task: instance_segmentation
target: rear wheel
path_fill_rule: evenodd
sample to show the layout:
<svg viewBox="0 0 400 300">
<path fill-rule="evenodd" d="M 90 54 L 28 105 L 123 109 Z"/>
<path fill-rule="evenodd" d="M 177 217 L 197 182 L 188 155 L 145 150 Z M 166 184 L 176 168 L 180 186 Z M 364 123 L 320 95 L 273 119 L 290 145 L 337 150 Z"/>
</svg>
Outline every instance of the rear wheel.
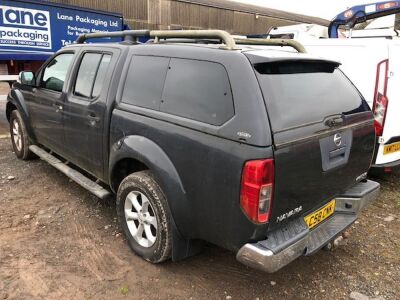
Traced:
<svg viewBox="0 0 400 300">
<path fill-rule="evenodd" d="M 34 154 L 29 150 L 30 143 L 26 128 L 21 116 L 18 110 L 13 110 L 10 117 L 10 132 L 12 144 L 15 155 L 19 158 L 23 160 L 27 160 L 33 158 Z"/>
<path fill-rule="evenodd" d="M 159 263 L 168 259 L 171 257 L 172 235 L 167 202 L 165 197 L 159 185 L 150 171 L 142 171 L 130 175 L 123 180 L 118 190 L 117 197 L 117 211 L 120 223 L 128 243 L 135 253 L 147 260 L 153 263 Z"/>
</svg>

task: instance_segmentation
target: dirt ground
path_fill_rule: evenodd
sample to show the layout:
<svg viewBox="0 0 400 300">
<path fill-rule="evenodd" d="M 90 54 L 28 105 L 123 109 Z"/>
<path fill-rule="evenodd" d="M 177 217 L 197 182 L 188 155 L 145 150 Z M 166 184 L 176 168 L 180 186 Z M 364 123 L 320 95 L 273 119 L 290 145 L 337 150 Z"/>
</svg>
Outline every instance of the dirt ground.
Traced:
<svg viewBox="0 0 400 300">
<path fill-rule="evenodd" d="M 382 192 L 377 202 L 367 209 L 350 231 L 350 236 L 341 247 L 332 252 L 321 251 L 310 257 L 302 257 L 275 274 L 267 274 L 247 268 L 236 261 L 234 254 L 211 245 L 207 246 L 202 254 L 181 262 L 152 265 L 142 260 L 131 252 L 120 233 L 113 204 L 100 201 L 47 164 L 39 160 L 24 162 L 15 158 L 8 138 L 0 138 L 0 299 L 274 299 L 347 299 L 356 292 L 378 299 L 400 299 L 400 187 L 399 183 L 400 175 L 396 173 L 381 179 Z M 0 123 L 0 136 L 7 132 L 1 131 L 5 128 Z M 5 106 L 0 99 L 0 109 Z"/>
</svg>

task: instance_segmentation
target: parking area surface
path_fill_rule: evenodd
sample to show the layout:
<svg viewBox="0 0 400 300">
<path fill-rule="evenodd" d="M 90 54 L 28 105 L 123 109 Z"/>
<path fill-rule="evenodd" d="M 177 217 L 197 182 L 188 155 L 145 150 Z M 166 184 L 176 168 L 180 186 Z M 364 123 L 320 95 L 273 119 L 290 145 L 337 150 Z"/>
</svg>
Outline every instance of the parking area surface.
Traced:
<svg viewBox="0 0 400 300">
<path fill-rule="evenodd" d="M 127 245 L 116 222 L 116 212 L 113 204 L 100 201 L 47 164 L 39 160 L 24 162 L 15 158 L 9 139 L 2 137 L 0 141 L 0 299 L 213 299 L 293 299 L 306 298 L 347 299 L 357 291 L 372 298 L 389 299 L 400 299 L 400 174 L 396 173 L 380 179 L 382 192 L 378 200 L 364 212 L 358 221 L 349 231 L 350 235 L 339 248 L 332 252 L 322 251 L 311 257 L 302 257 L 275 274 L 267 274 L 250 269 L 237 262 L 234 254 L 208 244 L 201 254 L 181 262 L 169 262 L 159 265 L 151 265 L 133 254 Z M 0 102 L 0 136 L 8 132 L 4 123 L 4 101 Z"/>
</svg>

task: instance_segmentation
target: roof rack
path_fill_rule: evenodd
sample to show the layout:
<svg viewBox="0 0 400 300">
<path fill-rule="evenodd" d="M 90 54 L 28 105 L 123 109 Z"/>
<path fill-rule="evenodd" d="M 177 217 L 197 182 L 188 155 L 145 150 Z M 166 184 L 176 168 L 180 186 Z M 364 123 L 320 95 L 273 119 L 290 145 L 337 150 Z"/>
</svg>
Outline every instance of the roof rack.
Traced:
<svg viewBox="0 0 400 300">
<path fill-rule="evenodd" d="M 76 43 L 80 44 L 85 42 L 85 41 L 89 39 L 102 38 L 110 38 L 119 37 L 124 38 L 125 41 L 133 41 L 137 40 L 138 37 L 145 37 L 150 35 L 150 30 L 123 30 L 125 31 L 105 32 L 100 32 L 84 34 L 80 35 L 76 40 Z"/>
<path fill-rule="evenodd" d="M 178 38 L 202 38 L 219 39 L 225 44 L 224 49 L 231 50 L 237 49 L 234 38 L 228 32 L 221 30 L 169 30 L 163 31 L 159 30 L 155 30 L 150 32 L 150 37 L 154 38 L 154 43 L 158 43 L 159 39 Z"/>
<path fill-rule="evenodd" d="M 154 38 L 154 42 L 157 43 L 159 39 L 182 38 L 206 38 L 219 39 L 225 44 L 224 48 L 230 50 L 236 49 L 235 41 L 229 33 L 225 31 L 219 30 L 153 30 L 154 31 L 146 30 L 124 30 L 126 31 L 108 32 L 104 32 L 90 33 L 81 35 L 77 38 L 76 43 L 80 44 L 84 42 L 89 39 L 101 38 L 120 37 L 124 38 L 125 41 L 133 41 L 140 37 L 147 37 Z"/>
<path fill-rule="evenodd" d="M 288 39 L 270 39 L 254 38 L 250 38 L 248 39 L 234 39 L 236 44 L 256 45 L 275 46 L 279 46 L 283 47 L 286 46 L 291 47 L 298 51 L 300 53 L 307 53 L 307 52 L 305 48 L 301 43 L 294 40 Z"/>
<path fill-rule="evenodd" d="M 289 46 L 301 53 L 306 53 L 304 46 L 300 43 L 294 40 L 278 39 L 237 39 L 232 37 L 228 32 L 221 30 L 145 30 L 124 30 L 126 31 L 110 32 L 106 32 L 90 33 L 79 36 L 75 43 L 82 43 L 89 39 L 100 38 L 123 37 L 125 41 L 135 41 L 139 37 L 149 37 L 154 39 L 154 43 L 160 42 L 160 39 L 174 39 L 178 38 L 199 39 L 216 39 L 220 40 L 225 44 L 224 49 L 231 50 L 239 49 L 236 44 L 251 45 L 278 46 Z"/>
</svg>

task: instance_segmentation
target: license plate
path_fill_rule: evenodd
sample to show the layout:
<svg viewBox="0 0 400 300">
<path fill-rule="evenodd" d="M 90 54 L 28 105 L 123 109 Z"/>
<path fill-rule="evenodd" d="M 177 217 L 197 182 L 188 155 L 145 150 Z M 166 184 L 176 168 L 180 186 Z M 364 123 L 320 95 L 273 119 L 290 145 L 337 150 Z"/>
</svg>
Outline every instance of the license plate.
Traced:
<svg viewBox="0 0 400 300">
<path fill-rule="evenodd" d="M 398 143 L 388 144 L 390 145 L 385 145 L 384 148 L 383 155 L 384 155 L 400 151 L 400 142 L 396 142 Z"/>
<path fill-rule="evenodd" d="M 333 200 L 318 210 L 305 217 L 304 220 L 308 227 L 311 229 L 315 227 L 326 219 L 334 213 L 335 209 L 336 200 Z"/>
</svg>

